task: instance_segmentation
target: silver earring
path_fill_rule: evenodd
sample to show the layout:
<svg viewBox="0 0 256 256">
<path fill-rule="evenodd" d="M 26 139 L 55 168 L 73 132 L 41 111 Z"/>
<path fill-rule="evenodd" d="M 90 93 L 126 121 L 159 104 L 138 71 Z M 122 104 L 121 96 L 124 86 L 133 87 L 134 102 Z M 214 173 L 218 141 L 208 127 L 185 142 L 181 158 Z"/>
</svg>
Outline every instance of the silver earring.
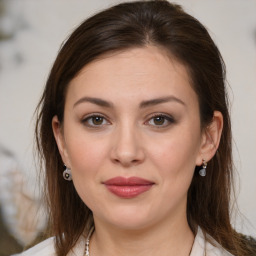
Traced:
<svg viewBox="0 0 256 256">
<path fill-rule="evenodd" d="M 207 176 L 206 175 L 207 162 L 204 160 L 203 161 L 202 167 L 199 171 L 199 175 L 203 177 Z"/>
<path fill-rule="evenodd" d="M 63 172 L 63 178 L 68 181 L 71 181 L 72 180 L 72 176 L 71 169 L 69 169 L 69 168 L 65 166 L 65 170 Z"/>
</svg>

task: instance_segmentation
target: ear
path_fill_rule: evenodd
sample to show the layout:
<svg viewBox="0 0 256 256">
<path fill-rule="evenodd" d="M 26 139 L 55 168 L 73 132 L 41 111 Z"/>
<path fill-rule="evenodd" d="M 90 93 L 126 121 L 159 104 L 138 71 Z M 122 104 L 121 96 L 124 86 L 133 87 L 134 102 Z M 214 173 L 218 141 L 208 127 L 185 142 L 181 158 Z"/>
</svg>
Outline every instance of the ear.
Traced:
<svg viewBox="0 0 256 256">
<path fill-rule="evenodd" d="M 200 166 L 203 162 L 203 158 L 206 162 L 209 162 L 215 154 L 218 148 L 222 132 L 223 126 L 223 117 L 222 113 L 218 111 L 214 111 L 212 122 L 206 127 L 202 133 L 202 137 L 201 141 L 200 150 L 196 161 L 196 165 Z"/>
<path fill-rule="evenodd" d="M 70 163 L 67 150 L 65 141 L 63 132 L 63 128 L 60 123 L 57 116 L 55 115 L 52 120 L 52 127 L 54 135 L 59 151 L 60 154 L 62 158 L 63 163 L 68 167 L 70 167 Z"/>
</svg>

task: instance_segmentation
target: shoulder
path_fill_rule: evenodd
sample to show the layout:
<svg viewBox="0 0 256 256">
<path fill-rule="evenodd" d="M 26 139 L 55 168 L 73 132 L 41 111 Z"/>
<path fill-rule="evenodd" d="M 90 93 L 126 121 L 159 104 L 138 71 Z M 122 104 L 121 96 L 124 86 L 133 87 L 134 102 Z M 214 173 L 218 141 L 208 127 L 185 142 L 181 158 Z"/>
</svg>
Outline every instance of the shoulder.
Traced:
<svg viewBox="0 0 256 256">
<path fill-rule="evenodd" d="M 207 242 L 206 243 L 206 250 L 209 256 L 235 256 L 233 255 L 227 251 L 216 242 L 217 243 L 216 246 L 213 246 L 211 243 Z"/>
<path fill-rule="evenodd" d="M 38 244 L 22 253 L 13 255 L 14 256 L 40 256 L 56 256 L 54 245 L 54 237 L 52 237 Z"/>
<path fill-rule="evenodd" d="M 194 243 L 190 256 L 205 256 L 203 255 L 212 256 L 234 256 L 223 248 L 220 244 L 216 242 L 213 238 L 208 235 L 207 239 L 205 237 L 202 231 L 199 226 L 197 234 L 195 238 Z M 208 240 L 212 241 L 212 243 L 208 242 L 207 240 Z"/>
<path fill-rule="evenodd" d="M 14 256 L 56 256 L 55 243 L 54 244 L 55 238 L 53 237 L 51 237 L 29 249 L 19 254 L 11 255 Z M 68 254 L 67 256 L 79 256 L 84 255 L 85 247 L 85 238 L 82 236 L 81 236 L 74 247 Z"/>
</svg>

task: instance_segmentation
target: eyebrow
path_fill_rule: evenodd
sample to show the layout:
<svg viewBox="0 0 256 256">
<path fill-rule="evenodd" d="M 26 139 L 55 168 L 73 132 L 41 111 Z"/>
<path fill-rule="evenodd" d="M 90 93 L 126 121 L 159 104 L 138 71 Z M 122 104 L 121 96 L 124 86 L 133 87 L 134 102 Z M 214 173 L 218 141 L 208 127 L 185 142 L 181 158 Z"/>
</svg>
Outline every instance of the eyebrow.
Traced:
<svg viewBox="0 0 256 256">
<path fill-rule="evenodd" d="M 180 99 L 174 96 L 166 96 L 168 97 L 164 97 L 148 100 L 144 101 L 140 103 L 140 108 L 143 108 L 156 105 L 168 102 L 176 102 L 185 106 L 187 105 Z"/>
<path fill-rule="evenodd" d="M 100 106 L 109 108 L 113 108 L 113 104 L 109 102 L 99 98 L 89 97 L 84 97 L 80 99 L 74 104 L 73 108 L 74 107 L 79 104 L 82 103 L 87 102 L 95 104 Z"/>
<path fill-rule="evenodd" d="M 168 97 L 164 97 L 152 99 L 144 101 L 141 102 L 139 106 L 140 108 L 144 108 L 160 104 L 168 102 L 176 102 L 182 105 L 186 106 L 186 104 L 180 99 L 174 96 L 166 96 Z M 101 107 L 112 108 L 114 107 L 113 103 L 107 101 L 99 98 L 89 97 L 84 97 L 80 99 L 72 106 L 74 107 L 78 105 L 79 104 L 87 102 L 95 104 L 101 106 Z"/>
</svg>

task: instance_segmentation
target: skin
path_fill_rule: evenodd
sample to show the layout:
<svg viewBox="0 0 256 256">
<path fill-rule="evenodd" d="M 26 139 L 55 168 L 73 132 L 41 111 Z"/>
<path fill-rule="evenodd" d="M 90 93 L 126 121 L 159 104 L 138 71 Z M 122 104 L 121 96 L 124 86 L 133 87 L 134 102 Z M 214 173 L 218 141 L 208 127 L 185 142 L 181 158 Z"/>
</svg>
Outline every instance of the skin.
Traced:
<svg viewBox="0 0 256 256">
<path fill-rule="evenodd" d="M 142 48 L 136 48 L 106 56 L 85 66 L 71 82 L 67 91 L 64 113 L 64 123 L 60 124 L 56 115 L 52 123 L 54 133 L 63 161 L 72 171 L 73 182 L 78 193 L 86 205 L 92 210 L 96 229 L 92 237 L 90 247 L 91 255 L 189 255 L 194 240 L 194 236 L 187 223 L 186 214 L 187 192 L 191 182 L 196 164 L 201 166 L 203 158 L 208 162 L 213 156 L 218 146 L 222 128 L 222 115 L 215 110 L 212 123 L 205 129 L 201 129 L 198 99 L 191 85 L 186 68 L 174 59 L 167 56 L 164 51 L 152 46 Z M 154 183 L 150 190 L 134 198 L 121 198 L 111 193 L 102 182 L 117 176 L 129 177 L 134 176 L 149 180 Z"/>
</svg>

